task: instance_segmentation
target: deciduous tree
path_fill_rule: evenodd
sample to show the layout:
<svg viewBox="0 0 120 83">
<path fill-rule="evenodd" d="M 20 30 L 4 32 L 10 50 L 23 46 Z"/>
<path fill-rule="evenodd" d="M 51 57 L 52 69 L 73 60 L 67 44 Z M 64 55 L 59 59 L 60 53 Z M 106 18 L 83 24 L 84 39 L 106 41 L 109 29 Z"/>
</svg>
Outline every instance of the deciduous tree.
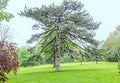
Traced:
<svg viewBox="0 0 120 83">
<path fill-rule="evenodd" d="M 0 0 L 0 22 L 3 20 L 9 21 L 10 19 L 14 17 L 11 13 L 5 12 L 4 11 L 4 10 L 6 7 L 9 0 Z"/>
<path fill-rule="evenodd" d="M 104 46 L 107 50 L 107 52 L 110 52 L 108 53 L 114 55 L 114 57 L 117 57 L 118 60 L 120 60 L 120 41 L 119 43 L 120 39 L 120 26 L 117 26 L 115 31 L 111 32 L 106 41 L 105 42 Z M 117 56 L 115 56 L 116 54 Z"/>
</svg>

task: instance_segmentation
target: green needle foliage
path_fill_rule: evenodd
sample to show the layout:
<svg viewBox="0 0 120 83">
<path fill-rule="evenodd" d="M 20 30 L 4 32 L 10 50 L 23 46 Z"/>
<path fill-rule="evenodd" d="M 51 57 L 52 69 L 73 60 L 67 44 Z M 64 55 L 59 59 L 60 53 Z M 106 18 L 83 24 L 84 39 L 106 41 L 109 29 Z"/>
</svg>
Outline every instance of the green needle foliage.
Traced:
<svg viewBox="0 0 120 83">
<path fill-rule="evenodd" d="M 48 6 L 43 5 L 41 8 L 33 8 L 25 7 L 24 11 L 20 11 L 19 15 L 34 19 L 35 20 L 39 23 L 35 25 L 34 24 L 35 29 L 41 28 L 44 31 L 40 33 L 33 35 L 29 42 L 39 41 L 39 45 L 41 45 L 41 46 L 37 55 L 33 56 L 39 58 L 40 58 L 39 55 L 43 54 L 41 53 L 46 53 L 46 51 L 51 52 L 51 57 L 53 54 L 56 71 L 60 71 L 60 57 L 61 57 L 63 52 L 67 52 L 70 54 L 75 52 L 72 51 L 76 51 L 76 48 L 82 52 L 84 48 L 85 47 L 89 44 L 95 44 L 97 43 L 95 39 L 94 38 L 95 35 L 94 30 L 98 29 L 100 23 L 94 21 L 93 19 L 86 10 L 82 9 L 84 5 L 77 1 L 69 0 L 65 0 L 59 5 L 55 5 L 54 3 Z M 74 56 L 73 54 L 72 56 Z"/>
</svg>

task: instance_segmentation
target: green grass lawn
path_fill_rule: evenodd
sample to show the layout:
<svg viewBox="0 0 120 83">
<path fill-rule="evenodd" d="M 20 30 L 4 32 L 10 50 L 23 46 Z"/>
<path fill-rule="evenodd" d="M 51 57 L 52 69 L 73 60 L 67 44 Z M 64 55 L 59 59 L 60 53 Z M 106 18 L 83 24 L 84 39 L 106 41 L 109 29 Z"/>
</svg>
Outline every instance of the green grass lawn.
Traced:
<svg viewBox="0 0 120 83">
<path fill-rule="evenodd" d="M 83 63 L 83 65 L 80 65 L 80 63 L 72 63 L 62 64 L 61 67 L 61 72 L 54 72 L 54 68 L 52 68 L 52 65 L 43 65 L 32 67 L 23 68 L 19 68 L 17 75 L 15 77 L 13 74 L 9 74 L 8 77 L 9 77 L 9 81 L 6 83 L 120 83 L 120 74 L 118 73 L 117 64 L 118 63 L 113 63 L 101 62 L 97 64 L 96 64 L 92 62 L 87 62 L 89 63 Z"/>
</svg>

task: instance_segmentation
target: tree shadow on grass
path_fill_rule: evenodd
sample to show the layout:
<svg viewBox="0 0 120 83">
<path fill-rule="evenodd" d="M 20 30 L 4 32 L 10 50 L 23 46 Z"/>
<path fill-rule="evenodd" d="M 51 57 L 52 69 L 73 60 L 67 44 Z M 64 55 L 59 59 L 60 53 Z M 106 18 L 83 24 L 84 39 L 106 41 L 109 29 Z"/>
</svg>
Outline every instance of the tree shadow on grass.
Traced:
<svg viewBox="0 0 120 83">
<path fill-rule="evenodd" d="M 99 71 L 106 70 L 104 69 L 64 69 L 66 70 L 61 70 L 60 73 L 65 73 L 66 71 L 66 73 L 69 72 L 88 72 Z M 59 73 L 59 72 L 52 71 L 48 71 L 48 73 Z M 46 70 L 46 72 L 47 72 L 47 71 Z"/>
<path fill-rule="evenodd" d="M 62 73 L 75 73 L 80 72 L 78 73 L 83 72 L 93 72 L 98 71 L 98 72 L 106 69 L 67 69 L 63 70 L 59 71 L 61 72 L 57 72 L 53 70 L 50 70 L 46 71 L 48 70 L 44 71 L 40 71 L 27 73 L 25 73 L 30 75 L 31 74 L 39 74 L 37 73 L 42 74 L 55 74 L 59 73 L 57 74 Z"/>
</svg>

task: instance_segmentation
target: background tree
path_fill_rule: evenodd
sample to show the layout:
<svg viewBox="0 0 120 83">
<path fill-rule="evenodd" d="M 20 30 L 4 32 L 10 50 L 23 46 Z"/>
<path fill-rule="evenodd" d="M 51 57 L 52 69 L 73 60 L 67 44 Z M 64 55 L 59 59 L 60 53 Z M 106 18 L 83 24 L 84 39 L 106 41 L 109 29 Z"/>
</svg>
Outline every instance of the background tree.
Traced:
<svg viewBox="0 0 120 83">
<path fill-rule="evenodd" d="M 110 57 L 115 59 L 115 57 L 118 61 L 120 58 L 120 41 L 119 43 L 120 39 L 120 26 L 117 26 L 115 31 L 114 31 L 111 33 L 110 34 L 106 41 L 105 42 L 104 46 L 109 54 L 108 58 L 109 57 L 110 59 Z"/>
<path fill-rule="evenodd" d="M 39 61 L 28 62 L 28 60 L 31 56 L 35 54 L 34 52 L 36 51 L 32 51 L 30 52 L 28 48 L 24 47 L 20 47 L 22 48 L 17 48 L 17 52 L 18 56 L 19 65 L 23 67 L 32 66 L 34 66 L 40 64 L 40 63 L 37 62 Z"/>
<path fill-rule="evenodd" d="M 107 56 L 109 61 L 118 61 L 119 62 L 118 67 L 119 71 L 120 69 L 120 26 L 117 26 L 115 31 L 114 31 L 111 33 L 110 34 L 106 41 L 105 42 L 104 46 L 107 51 L 108 54 L 109 52 L 108 56 Z"/>
<path fill-rule="evenodd" d="M 29 18 L 31 18 L 37 21 L 38 23 L 39 24 L 33 26 L 36 27 L 40 27 L 44 30 L 42 32 L 34 35 L 32 37 L 30 40 L 31 42 L 35 41 L 39 41 L 39 44 L 42 44 L 42 49 L 39 49 L 39 54 L 44 53 L 46 49 L 47 50 L 51 48 L 53 49 L 54 57 L 56 59 L 54 59 L 56 71 L 60 71 L 60 58 L 62 54 L 62 50 L 60 49 L 64 48 L 65 49 L 64 52 L 73 53 L 74 49 L 71 50 L 69 49 L 73 47 L 71 46 L 75 46 L 79 47 L 80 50 L 83 50 L 85 46 L 86 46 L 89 44 L 95 44 L 96 42 L 94 38 L 95 35 L 94 30 L 98 29 L 100 23 L 94 22 L 93 19 L 86 10 L 83 9 L 83 4 L 81 4 L 81 2 L 69 0 L 64 0 L 60 5 L 56 5 L 53 3 L 52 5 L 46 6 L 44 5 L 40 8 L 31 8 L 25 7 L 24 11 L 22 11 L 19 13 L 21 16 L 25 16 Z M 44 39 L 46 41 L 42 42 L 40 42 Z M 52 35 L 53 35 L 53 38 L 49 37 Z M 69 45 L 70 43 L 70 47 Z"/>
<path fill-rule="evenodd" d="M 5 41 L 10 41 L 11 37 L 12 39 L 12 34 L 10 32 L 10 28 L 7 26 L 0 25 L 0 40 Z"/>
<path fill-rule="evenodd" d="M 15 17 L 10 13 L 2 11 L 6 8 L 6 7 L 9 0 L 0 0 L 0 21 L 4 20 L 8 21 L 12 18 Z"/>
<path fill-rule="evenodd" d="M 97 46 L 89 46 L 88 51 L 87 49 L 87 54 L 88 52 L 90 57 L 91 56 L 94 62 L 95 61 L 97 65 L 98 61 L 100 61 L 100 58 L 102 60 L 103 53 L 102 55 L 103 49 L 99 47 L 98 48 L 98 44 Z"/>
</svg>

